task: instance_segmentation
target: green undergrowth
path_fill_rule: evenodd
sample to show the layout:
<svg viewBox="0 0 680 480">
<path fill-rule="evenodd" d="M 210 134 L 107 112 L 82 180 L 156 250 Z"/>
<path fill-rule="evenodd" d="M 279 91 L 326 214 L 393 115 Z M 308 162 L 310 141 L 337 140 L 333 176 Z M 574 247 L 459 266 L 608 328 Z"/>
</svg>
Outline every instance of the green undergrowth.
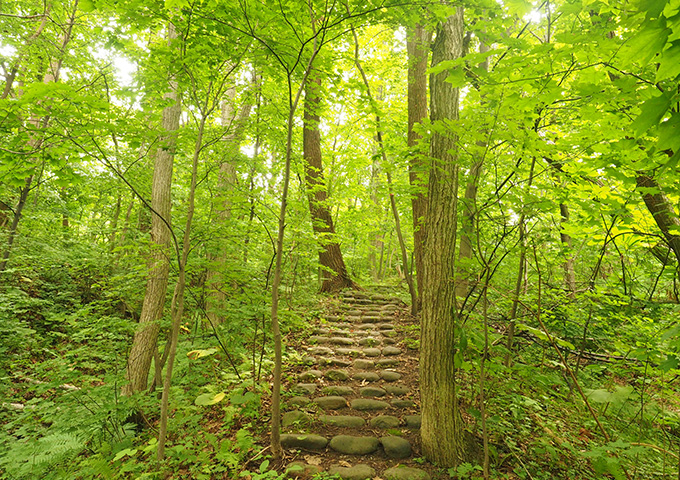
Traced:
<svg viewBox="0 0 680 480">
<path fill-rule="evenodd" d="M 268 435 L 272 357 L 267 294 L 236 293 L 228 298 L 222 324 L 214 330 L 209 328 L 201 309 L 200 287 L 189 292 L 171 390 L 169 430 L 165 461 L 156 462 L 157 434 L 162 386 L 153 392 L 127 397 L 119 395 L 124 382 L 128 347 L 135 329 L 141 297 L 126 293 L 119 287 L 137 281 L 142 292 L 141 274 L 113 270 L 102 252 L 74 252 L 73 258 L 51 257 L 41 250 L 41 263 L 31 257 L 5 273 L 0 291 L 0 399 L 0 478 L 11 480 L 95 478 L 188 478 L 197 479 L 230 478 L 271 479 L 280 475 L 270 467 L 261 440 Z M 284 336 L 306 328 L 319 313 L 319 301 L 311 288 L 296 287 L 296 299 L 284 294 L 280 319 Z M 161 323 L 161 354 L 170 323 L 166 316 Z"/>
</svg>

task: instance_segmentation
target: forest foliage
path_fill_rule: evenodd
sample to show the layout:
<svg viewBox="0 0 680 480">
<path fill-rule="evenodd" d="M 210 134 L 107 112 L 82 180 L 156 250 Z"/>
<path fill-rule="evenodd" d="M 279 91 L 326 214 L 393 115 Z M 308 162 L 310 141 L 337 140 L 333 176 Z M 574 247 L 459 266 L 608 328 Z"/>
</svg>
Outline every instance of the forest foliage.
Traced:
<svg viewBox="0 0 680 480">
<path fill-rule="evenodd" d="M 64 1 L 11 0 L 0 5 L 2 88 L 0 99 L 0 474 L 4 478 L 279 478 L 266 455 L 274 351 L 270 321 L 278 232 L 282 234 L 279 320 L 284 338 L 306 329 L 322 312 L 320 249 L 333 242 L 340 245 L 349 276 L 361 286 L 384 285 L 408 300 L 405 273 L 415 273 L 412 201 L 429 175 L 429 143 L 434 134 L 455 138 L 459 184 L 458 231 L 471 239 L 472 255 L 458 257 L 456 281 L 467 286 L 458 300 L 455 365 L 463 380 L 460 395 L 468 432 L 487 439 L 491 473 L 470 462 L 440 472 L 453 478 L 678 478 L 680 430 L 677 378 L 680 371 L 680 174 L 680 3 L 676 0 L 528 0 L 448 2 L 269 0 Z M 152 368 L 149 383 L 156 391 L 122 395 L 130 349 L 142 310 L 151 259 L 161 253 L 170 270 L 154 365 L 171 350 L 173 287 L 186 274 L 175 367 L 168 393 L 171 410 L 165 461 L 157 462 L 161 379 Z M 416 124 L 421 141 L 407 145 L 408 36 L 417 24 L 433 32 L 458 7 L 464 8 L 464 56 L 429 69 L 460 90 L 459 119 Z M 335 226 L 335 234 L 314 234 L 303 150 L 303 93 L 312 63 L 322 85 L 318 109 L 326 206 Z M 173 151 L 169 246 L 158 246 L 152 236 L 154 159 L 161 150 Z M 181 104 L 180 127 L 170 134 L 163 123 L 174 91 Z M 396 210 L 408 255 L 404 266 L 394 221 Z M 424 159 L 428 168 L 414 172 L 421 185 L 409 181 L 413 158 Z M 290 191 L 281 210 L 287 159 L 290 164 Z M 299 363 L 301 354 L 285 347 L 284 362 Z M 409 331 L 411 347 L 419 348 L 419 331 Z"/>
</svg>

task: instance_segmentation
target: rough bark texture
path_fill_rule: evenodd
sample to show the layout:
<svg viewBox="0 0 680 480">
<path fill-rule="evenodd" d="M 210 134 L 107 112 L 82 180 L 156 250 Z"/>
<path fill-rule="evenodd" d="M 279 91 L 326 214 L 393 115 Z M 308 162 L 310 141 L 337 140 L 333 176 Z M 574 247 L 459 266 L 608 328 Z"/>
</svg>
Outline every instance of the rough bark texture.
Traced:
<svg viewBox="0 0 680 480">
<path fill-rule="evenodd" d="M 671 203 L 661 190 L 658 183 L 653 177 L 640 173 L 637 178 L 637 184 L 638 188 L 653 189 L 653 190 L 642 191 L 641 194 L 647 208 L 654 218 L 658 226 L 675 255 L 680 264 L 680 236 L 671 231 L 675 228 L 680 228 L 680 220 Z"/>
<path fill-rule="evenodd" d="M 155 155 L 151 205 L 153 209 L 151 225 L 151 252 L 148 264 L 146 288 L 139 323 L 128 358 L 127 371 L 128 384 L 123 387 L 123 394 L 129 395 L 146 389 L 151 362 L 154 357 L 167 288 L 169 271 L 169 258 L 171 243 L 170 218 L 171 206 L 171 189 L 176 137 L 180 119 L 180 102 L 175 81 L 171 79 L 169 92 L 164 97 L 174 102 L 163 110 L 163 128 L 166 134 L 161 140 Z M 177 37 L 174 25 L 168 24 L 168 43 Z"/>
<path fill-rule="evenodd" d="M 447 71 L 431 77 L 431 117 L 434 127 L 430 149 L 433 164 L 430 169 L 428 194 L 427 233 L 424 255 L 424 273 L 422 295 L 420 375 L 422 425 L 421 434 L 423 454 L 431 461 L 443 467 L 455 466 L 465 459 L 467 447 L 458 402 L 456 371 L 454 360 L 458 338 L 457 332 L 455 286 L 454 281 L 457 219 L 458 168 L 455 137 L 441 128 L 442 120 L 458 118 L 459 91 L 446 82 Z M 433 49 L 432 65 L 436 67 L 440 62 L 457 58 L 462 54 L 463 27 L 463 8 L 458 8 L 457 12 L 438 28 Z"/>
<path fill-rule="evenodd" d="M 408 34 L 407 40 L 408 62 L 408 134 L 407 138 L 408 146 L 413 149 L 421 138 L 419 134 L 414 131 L 414 125 L 422 122 L 428 115 L 427 100 L 427 68 L 429 45 L 431 35 L 421 25 L 416 25 Z M 427 200 L 424 193 L 427 183 L 424 178 L 424 167 L 422 158 L 415 152 L 410 156 L 409 171 L 409 179 L 411 186 L 419 189 L 412 197 L 412 203 L 414 238 L 414 251 L 417 289 L 419 296 L 419 304 L 422 303 L 423 273 L 423 250 L 426 234 L 424 221 L 427 209 Z M 420 310 L 420 304 L 415 307 Z"/>
<path fill-rule="evenodd" d="M 345 288 L 358 288 L 349 276 L 342 255 L 340 246 L 335 239 L 335 231 L 331 213 L 326 204 L 327 200 L 327 194 L 323 171 L 321 149 L 320 145 L 319 118 L 318 110 L 320 102 L 319 92 L 321 83 L 318 75 L 311 76 L 305 87 L 304 114 L 303 147 L 305 166 L 305 178 L 310 211 L 313 229 L 321 243 L 321 250 L 319 254 L 319 261 L 323 269 L 322 278 L 321 292 L 335 292 Z"/>
</svg>

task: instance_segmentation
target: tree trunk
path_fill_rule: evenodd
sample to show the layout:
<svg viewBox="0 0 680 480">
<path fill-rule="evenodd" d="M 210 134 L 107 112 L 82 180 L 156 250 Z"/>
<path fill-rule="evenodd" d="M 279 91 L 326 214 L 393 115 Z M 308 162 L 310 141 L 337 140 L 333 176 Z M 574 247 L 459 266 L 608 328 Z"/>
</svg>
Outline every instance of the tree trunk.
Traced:
<svg viewBox="0 0 680 480">
<path fill-rule="evenodd" d="M 456 140 L 455 135 L 436 129 L 432 136 L 430 153 L 434 163 L 430 168 L 428 195 L 427 224 L 427 235 L 424 254 L 424 284 L 422 292 L 420 376 L 422 421 L 421 434 L 423 454 L 431 461 L 442 467 L 453 467 L 465 460 L 469 449 L 464 435 L 463 420 L 459 409 L 455 360 L 460 333 L 457 318 L 454 277 L 455 265 L 457 221 L 458 167 Z M 433 50 L 432 66 L 436 66 L 441 62 L 459 58 L 462 52 L 463 30 L 463 9 L 459 7 L 455 14 L 438 27 Z M 441 125 L 442 121 L 458 119 L 459 91 L 446 81 L 447 71 L 431 76 L 431 123 Z"/>
<path fill-rule="evenodd" d="M 463 219 L 461 227 L 461 236 L 459 248 L 459 262 L 457 267 L 456 296 L 464 299 L 470 290 L 470 282 L 473 275 L 473 270 L 470 265 L 477 235 L 477 210 L 476 206 L 478 187 L 488 146 L 486 140 L 477 142 L 477 147 L 482 153 L 474 160 L 467 178 L 467 182 L 463 204 Z M 486 53 L 490 48 L 482 42 L 479 47 L 479 53 Z M 477 66 L 488 71 L 488 58 Z M 486 103 L 482 100 L 482 104 Z"/>
<path fill-rule="evenodd" d="M 217 221 L 222 228 L 232 215 L 232 204 L 230 196 L 237 181 L 237 174 L 235 160 L 239 153 L 244 128 L 252 107 L 252 102 L 247 101 L 242 105 L 238 115 L 235 115 L 232 103 L 235 96 L 235 89 L 231 88 L 227 93 L 228 98 L 223 101 L 221 111 L 221 123 L 223 127 L 230 129 L 230 134 L 225 137 L 223 142 L 224 148 L 224 156 L 219 168 L 218 179 L 219 204 L 217 208 Z M 227 259 L 227 251 L 220 242 L 219 251 L 215 254 L 208 253 L 209 264 L 206 281 L 208 292 L 206 302 L 206 311 L 210 322 L 214 325 L 221 324 L 225 318 L 218 312 L 223 308 L 226 297 L 223 272 Z"/>
<path fill-rule="evenodd" d="M 321 292 L 336 292 L 346 288 L 358 288 L 348 275 L 339 244 L 335 238 L 335 230 L 330 210 L 327 205 L 327 192 L 323 172 L 320 139 L 318 110 L 320 103 L 320 93 L 321 81 L 318 75 L 311 76 L 305 87 L 303 143 L 303 151 L 305 163 L 305 180 L 313 229 L 321 244 L 321 250 L 319 254 L 319 261 L 323 269 L 322 278 Z"/>
<path fill-rule="evenodd" d="M 176 80 L 170 79 L 170 92 L 164 95 L 165 100 L 172 100 L 173 104 L 166 107 L 163 111 L 163 128 L 166 132 L 155 155 L 151 205 L 152 209 L 151 236 L 151 252 L 147 270 L 147 278 L 146 289 L 139 321 L 140 325 L 135 333 L 127 364 L 127 378 L 129 383 L 123 387 L 123 394 L 127 395 L 145 390 L 147 386 L 149 370 L 155 352 L 162 313 L 164 307 L 169 275 L 169 251 L 171 247 L 171 192 L 173 165 L 177 131 L 179 127 L 181 109 Z M 177 36 L 174 25 L 169 22 L 167 38 L 170 45 Z"/>
<path fill-rule="evenodd" d="M 427 200 L 424 193 L 427 187 L 427 183 L 425 179 L 425 165 L 422 157 L 415 148 L 422 137 L 414 129 L 415 124 L 421 123 L 427 116 L 427 73 L 429 45 L 431 36 L 431 32 L 426 31 L 421 25 L 416 25 L 407 35 L 408 69 L 408 125 L 407 142 L 411 152 L 409 158 L 409 181 L 415 191 L 412 197 L 412 206 L 414 237 L 414 252 L 418 301 L 415 309 L 420 310 L 422 301 L 423 277 L 424 270 L 423 263 L 423 250 L 426 236 L 425 223 L 427 208 Z"/>
<path fill-rule="evenodd" d="M 680 264 L 680 236 L 672 231 L 680 229 L 680 220 L 673 206 L 664 194 L 656 180 L 652 177 L 644 173 L 638 173 L 637 180 L 637 187 L 645 189 L 640 192 L 647 208 L 654 218 L 657 225 L 663 234 L 667 242 L 673 251 Z"/>
<path fill-rule="evenodd" d="M 25 180 L 24 186 L 20 189 L 19 199 L 15 208 L 13 220 L 9 230 L 7 242 L 0 263 L 0 272 L 4 271 L 8 263 L 26 202 L 32 186 L 34 175 L 30 174 Z M 60 44 L 60 53 L 58 57 L 51 60 L 43 79 L 44 84 L 58 82 L 61 70 L 63 53 L 70 41 L 78 6 L 78 0 L 74 3 L 72 13 L 64 30 Z M 40 149 L 44 140 L 42 133 L 47 127 L 49 123 L 49 117 L 40 118 L 33 117 L 27 121 L 36 132 L 29 132 L 28 146 L 30 151 L 36 151 Z M 36 40 L 42 33 L 46 24 L 50 7 L 47 7 L 45 17 L 36 31 L 29 39 L 29 44 Z M 10 94 L 16 71 L 9 76 L 2 96 L 3 100 Z"/>
<path fill-rule="evenodd" d="M 568 251 L 564 264 L 564 268 L 565 284 L 568 297 L 574 301 L 576 298 L 576 285 L 574 265 L 574 256 L 572 252 L 572 240 L 571 236 L 565 233 L 564 234 L 563 228 L 559 235 L 564 248 Z M 560 202 L 561 226 L 569 222 L 569 210 L 568 205 Z"/>
<path fill-rule="evenodd" d="M 391 164 L 388 159 L 383 139 L 383 134 L 381 118 L 378 111 L 375 111 L 376 131 L 375 139 L 377 143 L 383 163 L 386 174 L 390 204 L 397 234 L 402 260 L 402 267 L 404 271 L 404 276 L 408 286 L 411 299 L 411 314 L 416 316 L 417 308 L 418 298 L 408 262 L 408 257 L 405 243 L 402 232 L 400 218 L 395 198 L 391 173 Z M 372 105 L 376 105 L 376 101 L 382 101 L 382 89 L 379 89 L 377 98 L 373 97 L 369 82 L 359 58 L 359 41 L 355 30 L 352 26 L 351 28 L 355 43 L 355 64 L 360 73 L 365 86 L 368 98 Z"/>
</svg>

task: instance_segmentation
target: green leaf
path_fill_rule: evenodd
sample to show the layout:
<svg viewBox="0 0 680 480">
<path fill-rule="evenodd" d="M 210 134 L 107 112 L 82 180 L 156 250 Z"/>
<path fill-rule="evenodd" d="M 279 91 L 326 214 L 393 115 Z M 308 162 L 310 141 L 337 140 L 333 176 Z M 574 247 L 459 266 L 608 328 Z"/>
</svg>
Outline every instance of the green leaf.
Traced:
<svg viewBox="0 0 680 480">
<path fill-rule="evenodd" d="M 652 58 L 663 50 L 671 29 L 665 28 L 665 22 L 658 21 L 646 22 L 640 32 L 631 39 L 621 51 L 622 58 L 629 59 L 628 64 L 636 63 L 640 65 L 647 65 Z"/>
<path fill-rule="evenodd" d="M 673 355 L 668 355 L 668 357 L 664 361 L 659 364 L 659 368 L 664 372 L 668 372 L 672 369 L 677 369 L 680 362 L 679 361 L 677 357 Z"/>
<path fill-rule="evenodd" d="M 197 397 L 194 403 L 200 406 L 207 406 L 215 404 L 223 400 L 226 396 L 225 392 L 220 392 L 216 394 L 210 393 L 206 393 L 201 395 Z"/>
<path fill-rule="evenodd" d="M 194 350 L 187 353 L 187 356 L 191 359 L 195 360 L 201 358 L 215 354 L 218 350 L 215 348 L 209 348 L 211 349 L 199 350 Z"/>
<path fill-rule="evenodd" d="M 91 0 L 80 0 L 79 5 L 80 9 L 84 12 L 91 12 L 95 10 L 96 8 L 94 2 Z"/>
<path fill-rule="evenodd" d="M 633 122 L 631 126 L 637 135 L 642 135 L 653 126 L 658 125 L 668 110 L 672 99 L 662 93 L 661 95 L 653 97 L 644 102 L 641 108 L 641 113 Z"/>
<path fill-rule="evenodd" d="M 124 449 L 118 452 L 114 458 L 113 460 L 114 462 L 119 460 L 126 456 L 130 456 L 130 457 L 134 456 L 137 452 L 139 450 L 135 449 L 129 448 L 128 449 Z"/>
<path fill-rule="evenodd" d="M 659 82 L 665 79 L 677 77 L 680 73 L 680 43 L 676 43 L 662 52 L 658 69 L 656 73 L 656 82 Z"/>
<path fill-rule="evenodd" d="M 680 149 L 680 113 L 676 112 L 672 114 L 671 118 L 661 123 L 658 128 L 659 138 L 657 146 L 660 150 L 665 150 L 669 149 L 677 153 Z"/>
</svg>

